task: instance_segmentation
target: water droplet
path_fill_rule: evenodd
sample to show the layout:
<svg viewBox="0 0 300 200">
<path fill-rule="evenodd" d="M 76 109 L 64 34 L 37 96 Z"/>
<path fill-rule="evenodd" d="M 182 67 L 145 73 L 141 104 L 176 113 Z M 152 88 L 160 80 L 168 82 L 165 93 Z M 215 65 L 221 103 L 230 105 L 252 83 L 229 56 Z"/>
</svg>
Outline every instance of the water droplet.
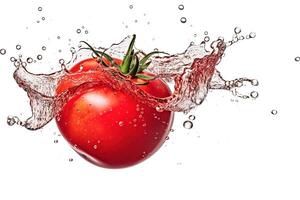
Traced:
<svg viewBox="0 0 300 200">
<path fill-rule="evenodd" d="M 184 5 L 182 4 L 181 3 L 178 7 L 179 10 L 183 10 L 184 9 Z"/>
<path fill-rule="evenodd" d="M 19 50 L 21 49 L 21 45 L 16 45 L 16 49 Z"/>
<path fill-rule="evenodd" d="M 273 115 L 277 115 L 278 111 L 274 109 L 271 111 L 272 116 Z"/>
<path fill-rule="evenodd" d="M 0 48 L 0 53 L 1 55 L 5 55 L 6 54 L 6 50 L 2 48 L 1 50 Z"/>
<path fill-rule="evenodd" d="M 300 61 L 300 57 L 298 55 L 296 58 L 295 56 L 295 61 L 298 62 Z"/>
<path fill-rule="evenodd" d="M 162 112 L 163 110 L 161 107 L 157 106 L 156 109 L 157 112 Z"/>
<path fill-rule="evenodd" d="M 180 21 L 182 22 L 180 23 L 186 23 L 187 19 L 185 17 L 181 17 Z"/>
<path fill-rule="evenodd" d="M 32 63 L 33 61 L 34 60 L 30 57 L 28 57 L 26 61 L 28 62 L 26 63 Z"/>
<path fill-rule="evenodd" d="M 184 128 L 189 129 L 191 129 L 193 127 L 193 123 L 190 121 L 188 120 L 183 123 Z"/>
<path fill-rule="evenodd" d="M 15 117 L 11 116 L 8 116 L 7 119 L 7 123 L 9 126 L 13 126 L 16 122 Z"/>
<path fill-rule="evenodd" d="M 205 36 L 204 39 L 205 42 L 209 42 L 210 41 L 210 37 L 209 36 Z"/>
<path fill-rule="evenodd" d="M 132 9 L 133 9 L 133 5 L 129 5 L 129 8 Z"/>
<path fill-rule="evenodd" d="M 239 27 L 235 27 L 234 29 L 234 33 L 237 34 L 241 33 L 241 28 Z"/>
<path fill-rule="evenodd" d="M 55 141 L 54 139 L 54 143 L 57 144 L 58 142 L 57 138 Z"/>
<path fill-rule="evenodd" d="M 38 11 L 42 11 L 43 8 L 42 7 L 38 7 Z"/>
<path fill-rule="evenodd" d="M 17 59 L 15 57 L 11 57 L 10 60 L 11 62 L 15 62 Z"/>
<path fill-rule="evenodd" d="M 65 63 L 64 59 L 60 59 L 59 62 L 59 64 L 63 65 Z"/>
<path fill-rule="evenodd" d="M 254 79 L 253 80 L 252 78 L 251 83 L 253 86 L 258 86 L 259 84 L 258 80 Z"/>
<path fill-rule="evenodd" d="M 93 148 L 96 149 L 99 147 L 96 145 L 94 145 Z"/>
<path fill-rule="evenodd" d="M 70 51 L 73 55 L 76 51 L 74 47 L 71 47 L 70 50 Z"/>
<path fill-rule="evenodd" d="M 119 123 L 119 126 L 123 126 L 124 124 L 124 122 L 123 121 L 119 121 L 118 125 Z"/>
<path fill-rule="evenodd" d="M 14 63 L 15 68 L 16 67 L 19 67 L 20 65 L 20 63 L 17 59 Z"/>
<path fill-rule="evenodd" d="M 197 118 L 193 115 L 190 115 L 189 118 L 191 120 L 195 120 Z"/>
<path fill-rule="evenodd" d="M 246 36 L 247 39 L 254 38 L 256 37 L 256 33 L 252 32 L 250 34 Z"/>
<path fill-rule="evenodd" d="M 38 54 L 40 55 L 37 55 L 37 59 L 40 60 L 42 60 L 42 55 Z"/>
<path fill-rule="evenodd" d="M 77 29 L 76 31 L 79 35 L 81 33 L 81 29 Z"/>
<path fill-rule="evenodd" d="M 254 91 L 253 90 L 250 94 L 251 97 L 255 99 L 259 96 L 258 92 Z"/>
</svg>

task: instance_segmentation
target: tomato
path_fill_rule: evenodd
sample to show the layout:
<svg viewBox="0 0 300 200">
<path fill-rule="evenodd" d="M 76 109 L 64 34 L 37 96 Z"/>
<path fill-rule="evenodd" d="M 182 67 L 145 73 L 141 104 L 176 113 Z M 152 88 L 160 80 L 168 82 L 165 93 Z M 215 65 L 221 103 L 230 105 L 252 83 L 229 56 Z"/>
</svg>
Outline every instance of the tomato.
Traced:
<svg viewBox="0 0 300 200">
<path fill-rule="evenodd" d="M 98 166 L 108 168 L 119 168 L 128 167 L 140 163 L 155 153 L 163 144 L 171 128 L 174 114 L 169 111 L 158 112 L 155 108 L 149 106 L 138 101 L 131 95 L 125 92 L 117 90 L 107 86 L 99 85 L 87 88 L 76 94 L 64 105 L 56 119 L 57 125 L 63 136 L 77 153 L 90 162 Z M 171 95 L 171 91 L 165 82 L 160 79 L 149 80 L 147 85 L 137 85 L 144 91 L 153 96 L 163 98 Z M 89 58 L 78 63 L 69 70 L 73 78 L 81 78 L 79 71 L 95 70 L 94 74 L 99 73 L 96 69 L 103 66 L 94 58 Z M 75 85 L 66 78 L 61 80 L 56 90 L 58 94 Z M 96 78 L 92 75 L 85 77 L 86 81 Z M 121 64 L 122 60 L 113 59 L 117 64 Z M 138 78 L 134 78 L 132 82 L 139 82 Z M 141 72 L 144 74 L 151 75 L 149 72 Z"/>
</svg>

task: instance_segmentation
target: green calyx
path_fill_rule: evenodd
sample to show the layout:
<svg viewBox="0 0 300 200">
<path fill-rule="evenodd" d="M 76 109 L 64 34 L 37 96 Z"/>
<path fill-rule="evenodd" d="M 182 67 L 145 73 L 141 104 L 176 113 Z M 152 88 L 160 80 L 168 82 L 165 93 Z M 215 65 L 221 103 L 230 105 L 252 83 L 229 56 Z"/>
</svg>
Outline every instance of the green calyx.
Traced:
<svg viewBox="0 0 300 200">
<path fill-rule="evenodd" d="M 162 53 L 163 54 L 167 54 L 167 53 L 159 51 L 154 51 L 144 56 L 143 58 L 139 59 L 138 54 L 140 52 L 135 52 L 134 48 L 135 38 L 136 40 L 136 35 L 134 34 L 127 50 L 126 54 L 123 59 L 121 64 L 119 65 L 115 63 L 113 58 L 104 52 L 96 50 L 90 45 L 87 42 L 81 41 L 89 47 L 83 49 L 88 49 L 92 51 L 99 60 L 100 61 L 101 61 L 104 66 L 109 67 L 117 67 L 120 71 L 123 74 L 132 78 L 137 78 L 147 81 L 152 80 L 156 77 L 147 75 L 140 73 L 150 65 L 151 61 L 148 61 L 150 57 L 156 54 Z M 107 65 L 103 60 L 103 57 L 111 64 Z"/>
</svg>

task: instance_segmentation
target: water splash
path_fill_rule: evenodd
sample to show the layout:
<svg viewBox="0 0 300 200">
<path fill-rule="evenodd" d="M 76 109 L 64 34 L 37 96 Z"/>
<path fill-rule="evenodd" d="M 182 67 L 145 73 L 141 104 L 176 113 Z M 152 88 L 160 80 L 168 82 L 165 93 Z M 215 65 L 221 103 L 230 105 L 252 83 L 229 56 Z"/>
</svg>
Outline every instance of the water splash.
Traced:
<svg viewBox="0 0 300 200">
<path fill-rule="evenodd" d="M 99 68 L 99 73 L 87 82 L 85 78 L 75 80 L 69 73 L 67 69 L 79 60 L 93 56 L 90 51 L 80 47 L 78 51 L 72 48 L 72 58 L 67 64 L 64 60 L 60 59 L 61 70 L 51 74 L 34 74 L 29 72 L 24 65 L 18 64 L 14 73 L 14 78 L 20 87 L 26 91 L 30 100 L 32 116 L 24 121 L 19 120 L 17 117 L 8 117 L 8 121 L 9 125 L 17 124 L 21 125 L 30 130 L 35 130 L 44 126 L 56 116 L 59 121 L 59 112 L 68 100 L 81 91 L 96 85 L 102 85 L 106 87 L 110 87 L 116 90 L 120 90 L 134 96 L 140 103 L 154 107 L 158 111 L 166 110 L 187 113 L 192 109 L 201 104 L 207 95 L 209 89 L 219 89 L 235 91 L 237 96 L 244 98 L 250 98 L 250 95 L 244 95 L 237 93 L 237 88 L 242 87 L 245 82 L 249 82 L 254 86 L 258 85 L 257 80 L 245 78 L 240 78 L 229 81 L 224 80 L 220 73 L 215 68 L 220 61 L 227 46 L 225 41 L 221 38 L 210 43 L 210 51 L 206 50 L 208 43 L 204 41 L 197 45 L 191 44 L 184 53 L 161 57 L 159 56 L 151 58 L 151 63 L 148 70 L 167 82 L 175 84 L 173 93 L 170 97 L 164 98 L 156 98 L 146 93 L 126 78 L 115 68 Z M 131 39 L 130 37 L 126 37 L 122 42 L 112 45 L 109 49 L 101 48 L 97 48 L 116 58 L 123 58 Z M 75 86 L 65 91 L 59 95 L 56 95 L 56 89 L 62 78 L 68 78 L 73 82 Z M 92 70 L 87 72 L 78 72 L 83 77 L 90 77 L 89 74 L 94 73 Z M 18 59 L 14 58 L 14 63 L 24 63 L 21 56 Z M 140 56 L 145 54 L 140 50 Z"/>
</svg>

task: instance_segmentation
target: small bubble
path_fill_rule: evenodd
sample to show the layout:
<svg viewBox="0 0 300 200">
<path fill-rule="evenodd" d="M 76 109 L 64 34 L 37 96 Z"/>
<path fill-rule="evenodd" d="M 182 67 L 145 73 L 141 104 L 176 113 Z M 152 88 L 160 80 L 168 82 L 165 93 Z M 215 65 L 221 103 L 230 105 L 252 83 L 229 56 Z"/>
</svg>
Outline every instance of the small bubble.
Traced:
<svg viewBox="0 0 300 200">
<path fill-rule="evenodd" d="M 208 31 L 206 31 L 205 30 L 204 35 L 208 35 Z"/>
<path fill-rule="evenodd" d="M 17 59 L 15 57 L 11 57 L 10 60 L 11 62 L 15 62 Z"/>
<path fill-rule="evenodd" d="M 197 118 L 193 115 L 190 115 L 189 118 L 191 120 L 195 120 Z"/>
<path fill-rule="evenodd" d="M 40 55 L 37 55 L 37 59 L 40 60 L 42 60 L 42 55 L 38 54 Z"/>
<path fill-rule="evenodd" d="M 133 9 L 133 5 L 129 5 L 129 8 L 132 9 Z"/>
<path fill-rule="evenodd" d="M 57 51 L 60 53 L 63 51 L 60 49 Z"/>
<path fill-rule="evenodd" d="M 158 48 L 154 48 L 154 51 L 158 51 Z"/>
<path fill-rule="evenodd" d="M 180 19 L 181 23 L 186 23 L 187 19 L 184 17 L 183 17 Z"/>
<path fill-rule="evenodd" d="M 157 112 L 162 112 L 163 110 L 161 107 L 157 106 L 156 109 Z"/>
<path fill-rule="evenodd" d="M 76 31 L 79 35 L 81 33 L 81 29 L 77 29 Z"/>
<path fill-rule="evenodd" d="M 273 115 L 277 115 L 278 111 L 274 109 L 271 111 L 272 116 Z"/>
<path fill-rule="evenodd" d="M 241 33 L 241 28 L 239 27 L 235 27 L 234 29 L 234 33 L 237 34 Z"/>
<path fill-rule="evenodd" d="M 35 22 L 40 23 L 40 21 L 38 20 Z"/>
<path fill-rule="evenodd" d="M 33 61 L 34 60 L 30 57 L 28 57 L 26 61 L 28 62 L 26 63 L 32 63 Z"/>
<path fill-rule="evenodd" d="M 190 121 L 188 120 L 183 123 L 184 128 L 189 129 L 191 129 L 193 127 L 193 123 Z"/>
<path fill-rule="evenodd" d="M 69 162 L 73 162 L 73 158 L 69 158 Z"/>
<path fill-rule="evenodd" d="M 57 39 L 61 39 L 61 37 L 59 36 L 57 36 Z"/>
<path fill-rule="evenodd" d="M 165 140 L 169 140 L 169 136 L 166 136 Z"/>
<path fill-rule="evenodd" d="M 254 86 L 258 86 L 259 84 L 258 80 L 254 79 L 252 81 L 251 79 L 251 84 Z"/>
<path fill-rule="evenodd" d="M 93 148 L 96 149 L 99 147 L 96 145 L 94 145 Z"/>
<path fill-rule="evenodd" d="M 298 62 L 300 61 L 300 56 L 296 56 L 298 57 L 295 57 L 295 61 Z"/>
<path fill-rule="evenodd" d="M 71 53 L 75 53 L 76 51 L 74 47 L 71 47 L 70 50 Z"/>
<path fill-rule="evenodd" d="M 9 116 L 7 118 L 7 123 L 9 126 L 13 126 L 16 122 L 15 117 Z"/>
<path fill-rule="evenodd" d="M 184 9 L 184 5 L 182 4 L 181 3 L 178 7 L 179 10 L 183 10 Z"/>
<path fill-rule="evenodd" d="M 6 54 L 6 50 L 2 48 L 1 50 L 0 48 L 0 53 L 1 55 L 5 55 Z"/>
<path fill-rule="evenodd" d="M 20 62 L 16 60 L 14 63 L 15 68 L 16 67 L 19 67 L 20 66 Z"/>
<path fill-rule="evenodd" d="M 123 121 L 119 121 L 118 125 L 119 123 L 119 126 L 123 126 L 124 124 L 124 122 Z"/>
<path fill-rule="evenodd" d="M 205 42 L 209 42 L 210 41 L 210 37 L 209 36 L 205 36 L 204 39 Z"/>
<path fill-rule="evenodd" d="M 258 92 L 254 91 L 253 90 L 250 94 L 251 97 L 255 99 L 259 96 Z"/>
<path fill-rule="evenodd" d="M 85 34 L 88 34 L 90 32 L 87 30 L 85 30 Z"/>
<path fill-rule="evenodd" d="M 42 7 L 38 7 L 38 11 L 42 11 Z"/>
<path fill-rule="evenodd" d="M 45 19 L 45 17 L 40 18 L 44 21 Z"/>
<path fill-rule="evenodd" d="M 16 45 L 16 49 L 19 50 L 21 49 L 21 45 Z"/>
<path fill-rule="evenodd" d="M 42 46 L 42 50 L 45 51 L 46 50 L 46 46 Z"/>
<path fill-rule="evenodd" d="M 170 129 L 170 132 L 174 132 L 175 130 L 174 129 Z"/>
<path fill-rule="evenodd" d="M 64 59 L 60 59 L 59 62 L 59 64 L 63 65 L 65 63 Z"/>
<path fill-rule="evenodd" d="M 246 38 L 244 36 L 240 36 L 239 35 L 238 40 L 244 40 Z"/>
<path fill-rule="evenodd" d="M 133 21 L 136 23 L 139 21 L 136 19 Z"/>
<path fill-rule="evenodd" d="M 255 38 L 256 37 L 256 33 L 252 32 L 249 34 L 250 38 Z"/>
<path fill-rule="evenodd" d="M 58 142 L 57 138 L 55 141 L 54 139 L 54 143 L 57 144 Z"/>
<path fill-rule="evenodd" d="M 194 37 L 197 37 L 197 34 L 195 32 Z"/>
</svg>

